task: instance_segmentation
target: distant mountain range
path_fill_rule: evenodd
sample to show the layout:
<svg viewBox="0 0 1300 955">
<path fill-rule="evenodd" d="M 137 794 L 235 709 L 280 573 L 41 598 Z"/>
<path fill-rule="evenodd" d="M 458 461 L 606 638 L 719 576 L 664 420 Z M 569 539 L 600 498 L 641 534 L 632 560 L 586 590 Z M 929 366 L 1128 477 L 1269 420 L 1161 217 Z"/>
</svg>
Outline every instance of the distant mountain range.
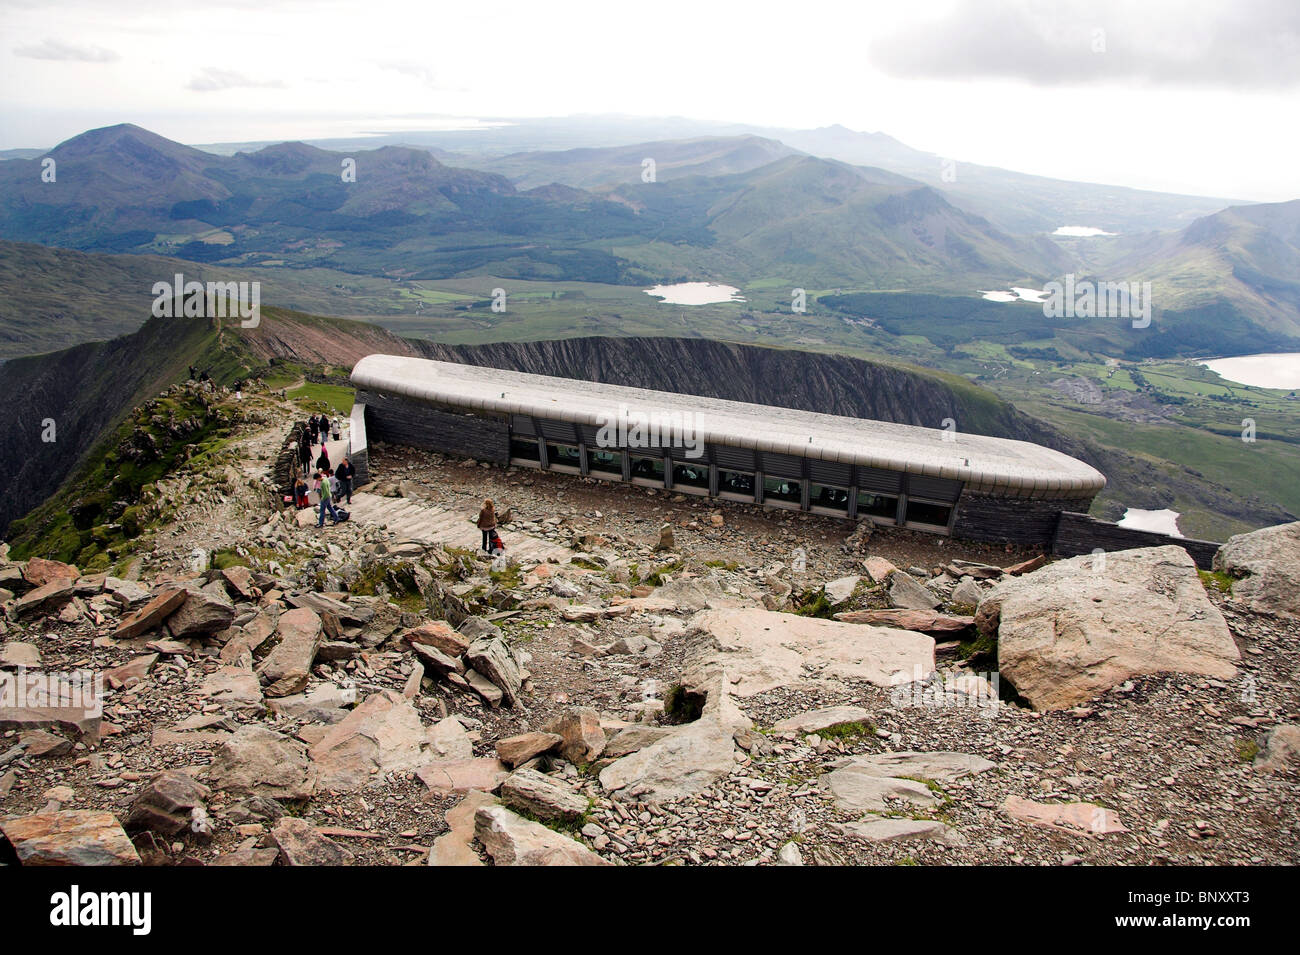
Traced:
<svg viewBox="0 0 1300 955">
<path fill-rule="evenodd" d="M 437 131 L 398 132 L 359 138 L 312 141 L 315 145 L 334 150 L 369 150 L 385 145 L 409 145 L 431 150 L 448 163 L 511 173 L 540 152 L 570 151 L 575 157 L 585 149 L 623 149 L 636 144 L 686 140 L 756 137 L 779 142 L 786 148 L 855 165 L 868 165 L 898 173 L 939 189 L 955 204 L 986 218 L 1007 232 L 1050 232 L 1063 225 L 1084 225 L 1124 233 L 1174 230 L 1231 205 L 1244 204 L 1239 199 L 1171 194 L 1113 185 L 1073 182 L 981 165 L 916 149 L 882 132 L 862 132 L 835 125 L 808 130 L 695 120 L 676 117 L 593 116 L 503 119 L 499 125 Z M 271 143 L 209 145 L 202 148 L 222 153 L 254 149 Z M 620 177 L 628 172 L 626 164 L 619 164 Z M 551 169 L 563 164 L 552 160 Z"/>
<path fill-rule="evenodd" d="M 1109 254 L 1097 266 L 1113 274 L 1140 275 L 1151 282 L 1169 306 L 1195 304 L 1215 299 L 1227 304 L 1238 314 L 1282 334 L 1300 338 L 1300 199 L 1289 202 L 1236 206 L 1198 220 L 1186 229 L 1173 234 L 1126 237 L 1111 243 Z"/>
<path fill-rule="evenodd" d="M 1067 261 L 1048 241 L 1013 239 L 983 219 L 952 206 L 939 192 L 905 177 L 797 154 L 782 144 L 751 138 L 654 144 L 665 180 L 641 181 L 640 148 L 522 157 L 513 161 L 516 172 L 541 164 L 549 174 L 523 174 L 523 192 L 501 173 L 446 165 L 425 150 L 393 146 L 347 155 L 293 142 L 223 157 L 187 147 L 131 125 L 89 131 L 58 146 L 42 158 L 0 162 L 0 236 L 87 251 L 159 253 L 205 262 L 245 265 L 282 259 L 293 265 L 319 265 L 365 274 L 436 278 L 478 273 L 630 284 L 682 276 L 748 279 L 773 277 L 799 284 L 835 283 L 869 287 L 972 288 L 979 283 L 1048 277 Z M 581 187 L 632 163 L 633 181 L 593 192 Z M 46 159 L 54 160 L 55 181 L 40 178 Z M 355 182 L 343 175 L 355 163 Z"/>
<path fill-rule="evenodd" d="M 129 124 L 90 130 L 37 157 L 0 160 L 0 239 L 85 251 L 174 257 L 220 278 L 242 269 L 291 273 L 314 267 L 387 280 L 475 277 L 629 285 L 703 279 L 776 288 L 964 296 L 1015 284 L 1037 287 L 1070 271 L 1103 281 L 1152 281 L 1155 309 L 1169 312 L 1157 348 L 1127 353 L 1169 355 L 1232 350 L 1232 341 L 1287 348 L 1300 334 L 1297 202 L 1222 207 L 1223 201 L 1051 180 L 961 164 L 947 183 L 938 159 L 885 136 L 842 129 L 752 132 L 603 146 L 501 152 L 512 143 L 584 141 L 602 128 L 595 123 L 557 134 L 548 126 L 427 135 L 418 145 L 342 151 L 289 142 L 226 154 L 185 146 Z M 0 289 L 0 331 L 18 347 L 60 345 L 58 290 L 16 308 Z M 1111 238 L 1056 240 L 1043 233 L 1045 224 L 1088 224 L 1125 233 Z M 80 265 L 101 277 L 107 295 L 123 262 Z M 0 269 L 31 269 L 14 247 L 0 247 Z M 317 297 L 273 303 L 349 315 Z M 85 321 L 121 332 L 115 305 Z M 158 281 L 172 278 L 163 261 L 149 260 L 132 293 L 156 270 Z"/>
</svg>

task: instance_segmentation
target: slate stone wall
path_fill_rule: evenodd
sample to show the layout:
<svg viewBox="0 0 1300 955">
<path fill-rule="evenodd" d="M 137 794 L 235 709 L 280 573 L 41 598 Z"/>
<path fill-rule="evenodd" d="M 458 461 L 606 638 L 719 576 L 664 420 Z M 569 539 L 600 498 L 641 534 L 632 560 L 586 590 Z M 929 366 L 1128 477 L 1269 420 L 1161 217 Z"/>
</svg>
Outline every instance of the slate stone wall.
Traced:
<svg viewBox="0 0 1300 955">
<path fill-rule="evenodd" d="M 509 430 L 507 416 L 482 413 L 469 413 L 404 397 L 384 396 L 359 389 L 355 399 L 366 406 L 367 439 L 371 441 L 380 441 L 502 464 L 509 462 Z"/>
</svg>

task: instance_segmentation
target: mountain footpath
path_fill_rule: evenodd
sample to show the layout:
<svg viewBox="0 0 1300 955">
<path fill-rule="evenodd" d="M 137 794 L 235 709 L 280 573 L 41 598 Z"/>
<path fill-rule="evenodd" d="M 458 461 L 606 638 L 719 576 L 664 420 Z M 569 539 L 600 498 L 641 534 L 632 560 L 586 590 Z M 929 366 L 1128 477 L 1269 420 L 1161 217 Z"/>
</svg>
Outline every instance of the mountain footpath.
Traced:
<svg viewBox="0 0 1300 955">
<path fill-rule="evenodd" d="M 153 484 L 157 508 L 140 529 L 144 546 L 85 553 L 86 567 L 0 548 L 0 679 L 0 860 L 7 863 L 512 865 L 727 864 L 1283 864 L 1297 862 L 1297 776 L 1300 524 L 1238 536 L 1221 548 L 1214 573 L 1199 573 L 1177 546 L 1064 559 L 786 513 L 374 445 L 355 520 L 318 529 L 310 514 L 283 507 L 271 473 L 299 409 L 257 384 L 238 396 L 212 383 L 175 386 L 169 400 L 202 403 L 225 422 L 220 449 L 174 463 Z M 86 671 L 103 677 L 103 711 L 39 699 Z M 479 553 L 473 518 L 485 496 L 497 501 L 506 556 Z"/>
</svg>

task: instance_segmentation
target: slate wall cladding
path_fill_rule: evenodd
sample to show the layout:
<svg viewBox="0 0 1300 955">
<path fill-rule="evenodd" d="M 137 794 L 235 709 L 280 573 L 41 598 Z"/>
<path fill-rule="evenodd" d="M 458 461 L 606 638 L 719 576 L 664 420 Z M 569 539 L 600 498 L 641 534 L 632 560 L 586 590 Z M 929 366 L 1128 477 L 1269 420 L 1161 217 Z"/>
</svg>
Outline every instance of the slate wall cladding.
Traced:
<svg viewBox="0 0 1300 955">
<path fill-rule="evenodd" d="M 1201 569 L 1211 569 L 1214 554 L 1221 545 L 1215 542 L 1173 537 L 1163 534 L 1121 527 L 1114 523 L 1098 520 L 1085 514 L 1066 511 L 1060 514 L 1052 551 L 1055 556 L 1068 557 L 1091 553 L 1095 550 L 1113 551 L 1173 544 L 1184 548 Z"/>
<path fill-rule="evenodd" d="M 350 463 L 354 466 L 356 473 L 353 483 L 354 490 L 370 482 L 368 466 L 368 449 L 363 449 L 358 452 L 352 452 L 349 458 Z"/>
<path fill-rule="evenodd" d="M 381 441 L 503 464 L 509 461 L 509 432 L 507 416 L 469 414 L 410 399 L 383 395 L 368 391 L 358 391 L 356 400 L 366 405 L 367 437 L 369 441 Z"/>
<path fill-rule="evenodd" d="M 984 541 L 1003 541 L 1020 545 L 1049 547 L 1055 534 L 1059 514 L 1065 509 L 1076 509 L 1089 503 L 1083 500 L 1033 500 L 997 497 L 963 492 L 957 503 L 957 513 L 952 532 L 953 537 Z"/>
</svg>

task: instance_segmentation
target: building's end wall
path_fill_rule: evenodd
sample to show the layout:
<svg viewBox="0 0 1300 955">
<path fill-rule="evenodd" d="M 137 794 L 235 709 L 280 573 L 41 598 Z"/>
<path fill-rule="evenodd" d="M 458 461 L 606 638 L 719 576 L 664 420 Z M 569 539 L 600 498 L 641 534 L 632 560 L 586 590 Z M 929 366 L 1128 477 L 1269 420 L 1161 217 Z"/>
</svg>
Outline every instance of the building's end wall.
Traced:
<svg viewBox="0 0 1300 955">
<path fill-rule="evenodd" d="M 1004 542 L 1025 546 L 1049 547 L 1055 535 L 1059 515 L 1064 510 L 1088 509 L 1091 499 L 1047 500 L 997 497 L 992 495 L 963 492 L 957 503 L 957 513 L 951 533 L 953 537 L 981 541 Z"/>
<path fill-rule="evenodd" d="M 461 456 L 502 464 L 509 463 L 509 426 L 505 416 L 454 412 L 412 399 L 380 395 L 369 391 L 357 391 L 356 401 L 364 404 L 368 439 Z"/>
</svg>

